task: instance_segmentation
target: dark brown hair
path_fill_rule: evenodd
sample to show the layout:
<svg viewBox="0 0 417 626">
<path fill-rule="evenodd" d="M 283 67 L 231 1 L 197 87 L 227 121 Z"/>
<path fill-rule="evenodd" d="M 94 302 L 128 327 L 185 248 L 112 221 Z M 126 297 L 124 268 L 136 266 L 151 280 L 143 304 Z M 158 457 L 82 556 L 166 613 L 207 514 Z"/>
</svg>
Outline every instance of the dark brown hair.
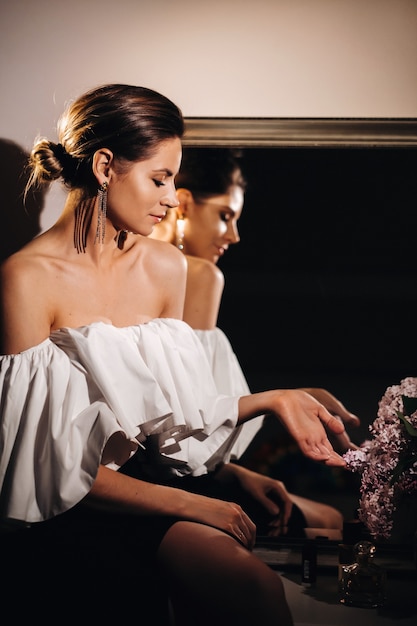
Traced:
<svg viewBox="0 0 417 626">
<path fill-rule="evenodd" d="M 114 154 L 115 162 L 121 169 L 130 163 L 150 158 L 161 142 L 167 139 L 178 137 L 182 138 L 184 131 L 184 121 L 180 109 L 166 97 L 155 91 L 144 87 L 121 84 L 109 84 L 93 89 L 76 99 L 68 108 L 58 122 L 58 144 L 41 137 L 36 141 L 30 156 L 30 164 L 32 171 L 30 185 L 37 185 L 61 178 L 69 189 L 78 188 L 86 190 L 92 186 L 97 187 L 92 171 L 92 159 L 95 152 L 102 147 L 109 148 Z"/>
<path fill-rule="evenodd" d="M 185 188 L 191 191 L 196 202 L 203 202 L 212 196 L 226 194 L 232 185 L 240 185 L 245 191 L 246 182 L 241 170 L 240 160 L 241 152 L 230 148 L 202 148 L 184 147 L 182 161 L 179 173 L 176 177 L 176 188 Z"/>
</svg>

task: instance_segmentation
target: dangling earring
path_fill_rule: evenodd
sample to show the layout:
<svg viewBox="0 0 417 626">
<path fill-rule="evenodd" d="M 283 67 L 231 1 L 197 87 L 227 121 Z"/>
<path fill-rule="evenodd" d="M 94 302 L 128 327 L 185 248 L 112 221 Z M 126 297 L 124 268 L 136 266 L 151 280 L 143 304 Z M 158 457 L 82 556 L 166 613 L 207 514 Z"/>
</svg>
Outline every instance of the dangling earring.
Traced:
<svg viewBox="0 0 417 626">
<path fill-rule="evenodd" d="M 74 246 L 78 253 L 85 253 L 86 249 L 87 236 L 91 223 L 94 206 L 94 198 L 92 199 L 83 201 L 77 206 L 75 210 L 74 233 Z"/>
<path fill-rule="evenodd" d="M 183 251 L 184 247 L 184 232 L 185 220 L 183 215 L 182 215 L 177 218 L 176 225 L 176 244 L 177 248 Z"/>
<path fill-rule="evenodd" d="M 108 182 L 104 181 L 101 185 L 98 190 L 98 209 L 97 226 L 95 239 L 94 243 L 98 242 L 103 244 L 105 236 L 106 217 L 107 211 L 107 194 Z"/>
<path fill-rule="evenodd" d="M 128 235 L 128 231 L 126 230 L 120 230 L 117 234 L 115 238 L 117 245 L 118 249 L 123 250 L 125 241 L 126 241 Z"/>
</svg>

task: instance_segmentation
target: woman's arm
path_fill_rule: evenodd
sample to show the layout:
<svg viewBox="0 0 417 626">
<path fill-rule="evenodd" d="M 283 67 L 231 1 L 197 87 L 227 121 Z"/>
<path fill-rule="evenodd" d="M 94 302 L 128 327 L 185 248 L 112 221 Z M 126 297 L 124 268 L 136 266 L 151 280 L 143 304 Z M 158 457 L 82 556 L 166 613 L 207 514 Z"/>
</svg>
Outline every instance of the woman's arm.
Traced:
<svg viewBox="0 0 417 626">
<path fill-rule="evenodd" d="M 305 519 L 306 527 L 312 528 L 335 529 L 341 530 L 343 522 L 343 516 L 338 510 L 329 505 L 302 497 L 288 492 L 283 482 L 270 476 L 261 474 L 235 463 L 226 463 L 216 473 L 216 480 L 222 483 L 236 483 L 257 502 L 263 507 L 270 517 L 267 535 L 272 536 L 285 535 L 288 529 L 288 525 L 294 504 L 299 508 Z"/>
<path fill-rule="evenodd" d="M 311 395 L 302 389 L 285 389 L 268 391 L 242 396 L 239 401 L 239 410 L 238 425 L 258 415 L 272 413 L 281 421 L 306 456 L 317 461 L 323 461 L 326 465 L 337 466 L 346 466 L 343 458 L 335 452 L 327 436 L 324 426 L 337 436 L 345 432 L 344 424 Z"/>
<path fill-rule="evenodd" d="M 216 473 L 216 479 L 221 483 L 232 483 L 236 481 L 254 500 L 260 503 L 272 518 L 278 518 L 279 526 L 284 530 L 287 526 L 291 514 L 293 503 L 291 497 L 284 484 L 284 483 L 269 476 L 255 472 L 243 466 L 230 462 L 223 465 Z"/>
<path fill-rule="evenodd" d="M 96 479 L 91 490 L 84 500 L 87 505 L 112 512 L 125 513 L 141 516 L 146 515 L 171 516 L 182 520 L 197 521 L 220 529 L 235 537 L 250 549 L 254 546 L 256 528 L 254 524 L 239 505 L 232 503 L 188 492 L 184 490 L 142 481 L 100 465 Z"/>
</svg>

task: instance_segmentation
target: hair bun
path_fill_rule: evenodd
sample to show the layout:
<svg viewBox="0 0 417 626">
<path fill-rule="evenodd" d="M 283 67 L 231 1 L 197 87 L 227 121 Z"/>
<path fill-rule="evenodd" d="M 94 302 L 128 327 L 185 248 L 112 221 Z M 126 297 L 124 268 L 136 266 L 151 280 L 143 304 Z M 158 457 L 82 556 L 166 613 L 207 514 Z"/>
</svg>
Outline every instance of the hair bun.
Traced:
<svg viewBox="0 0 417 626">
<path fill-rule="evenodd" d="M 62 169 L 62 176 L 65 181 L 71 179 L 75 172 L 75 160 L 66 150 L 64 146 L 60 143 L 55 143 L 57 144 L 51 142 L 50 146 L 55 158 L 59 163 Z"/>
</svg>

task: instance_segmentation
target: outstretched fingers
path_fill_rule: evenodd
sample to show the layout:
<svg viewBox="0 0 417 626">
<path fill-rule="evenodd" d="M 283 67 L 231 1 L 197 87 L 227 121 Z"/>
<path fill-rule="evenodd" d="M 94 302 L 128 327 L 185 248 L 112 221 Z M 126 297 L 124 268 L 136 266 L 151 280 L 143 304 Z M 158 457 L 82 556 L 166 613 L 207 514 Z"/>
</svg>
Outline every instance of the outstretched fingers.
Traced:
<svg viewBox="0 0 417 626">
<path fill-rule="evenodd" d="M 313 441 L 307 439 L 299 440 L 298 444 L 302 452 L 308 457 L 316 461 L 321 461 L 330 466 L 339 466 L 344 467 L 346 464 L 345 460 L 334 450 L 326 436 L 320 441 L 315 440 Z"/>
<path fill-rule="evenodd" d="M 344 424 L 339 418 L 331 414 L 328 409 L 310 394 L 303 390 L 288 390 L 285 394 L 277 397 L 280 403 L 278 414 L 290 432 L 294 437 L 302 452 L 308 457 L 327 464 L 345 466 L 345 460 L 335 452 L 327 436 L 326 429 L 333 433 L 340 435 L 345 432 Z"/>
</svg>

